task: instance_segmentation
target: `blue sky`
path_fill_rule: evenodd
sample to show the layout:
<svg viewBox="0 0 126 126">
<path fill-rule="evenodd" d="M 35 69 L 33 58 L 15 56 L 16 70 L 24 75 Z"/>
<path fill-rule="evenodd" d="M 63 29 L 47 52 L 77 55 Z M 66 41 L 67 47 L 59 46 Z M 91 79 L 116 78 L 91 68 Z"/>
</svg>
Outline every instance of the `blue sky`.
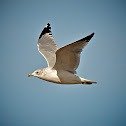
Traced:
<svg viewBox="0 0 126 126">
<path fill-rule="evenodd" d="M 126 29 L 126 14 L 125 16 L 126 8 L 126 0 L 62 0 L 64 1 L 56 0 L 2 0 L 0 2 L 0 13 L 1 17 L 0 24 L 0 33 L 1 35 L 0 40 L 1 44 L 0 48 L 1 64 L 0 81 L 1 79 L 0 88 L 0 95 L 1 99 L 0 106 L 0 126 L 54 126 L 107 126 L 126 126 L 126 82 L 125 84 L 126 76 L 126 43 L 125 39 Z M 34 77 L 27 78 L 27 75 L 37 69 L 47 67 L 46 61 L 37 50 L 37 40 L 43 28 L 49 22 L 52 28 L 52 33 L 59 47 L 60 47 L 80 39 L 93 32 L 96 34 L 85 48 L 81 54 L 81 59 L 80 64 L 77 70 L 78 75 L 93 81 L 97 81 L 97 85 L 60 85 L 44 81 Z"/>
</svg>

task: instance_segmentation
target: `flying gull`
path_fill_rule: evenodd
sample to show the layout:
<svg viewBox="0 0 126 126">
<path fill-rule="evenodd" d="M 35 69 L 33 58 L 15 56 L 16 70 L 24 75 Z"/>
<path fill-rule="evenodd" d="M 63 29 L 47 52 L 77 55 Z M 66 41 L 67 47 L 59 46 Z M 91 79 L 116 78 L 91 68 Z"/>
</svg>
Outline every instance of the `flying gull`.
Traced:
<svg viewBox="0 0 126 126">
<path fill-rule="evenodd" d="M 48 66 L 48 67 L 36 70 L 31 74 L 28 75 L 28 77 L 30 76 L 34 76 L 47 81 L 60 84 L 88 84 L 97 83 L 94 81 L 88 80 L 80 77 L 76 75 L 76 70 L 79 64 L 80 60 L 80 54 L 84 48 L 93 36 L 95 34 L 93 33 L 77 41 L 60 48 L 59 49 L 54 38 L 52 35 L 51 30 L 50 24 L 48 23 L 42 31 L 40 35 L 37 43 L 38 49 L 39 52 L 43 55 L 47 62 Z"/>
</svg>

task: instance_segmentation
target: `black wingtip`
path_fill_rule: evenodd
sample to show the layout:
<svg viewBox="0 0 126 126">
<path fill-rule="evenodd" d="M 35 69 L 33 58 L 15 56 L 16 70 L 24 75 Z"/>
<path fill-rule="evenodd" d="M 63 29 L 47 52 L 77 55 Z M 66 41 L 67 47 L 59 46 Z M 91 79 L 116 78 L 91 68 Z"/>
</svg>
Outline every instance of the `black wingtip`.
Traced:
<svg viewBox="0 0 126 126">
<path fill-rule="evenodd" d="M 93 33 L 88 36 L 91 36 L 91 39 L 94 35 L 94 31 Z"/>
<path fill-rule="evenodd" d="M 89 35 L 82 39 L 83 40 L 89 42 L 92 37 L 94 36 L 94 31 L 93 33 Z"/>
<path fill-rule="evenodd" d="M 85 40 L 89 40 L 88 41 L 94 36 L 94 31 L 93 33 L 89 35 L 86 37 L 85 36 Z"/>
<path fill-rule="evenodd" d="M 50 23 L 46 24 L 49 26 L 50 26 Z"/>
<path fill-rule="evenodd" d="M 41 33 L 39 37 L 39 40 L 42 36 L 43 35 L 47 33 L 50 33 L 51 31 L 50 23 L 48 23 L 44 28 Z"/>
</svg>

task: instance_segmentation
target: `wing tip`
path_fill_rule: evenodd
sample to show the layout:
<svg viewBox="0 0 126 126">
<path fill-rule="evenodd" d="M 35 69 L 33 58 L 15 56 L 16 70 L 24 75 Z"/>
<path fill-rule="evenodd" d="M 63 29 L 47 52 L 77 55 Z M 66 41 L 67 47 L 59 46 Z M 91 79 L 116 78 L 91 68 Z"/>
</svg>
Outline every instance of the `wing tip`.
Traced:
<svg viewBox="0 0 126 126">
<path fill-rule="evenodd" d="M 47 23 L 47 26 L 50 26 L 50 23 Z"/>
<path fill-rule="evenodd" d="M 51 31 L 50 23 L 47 23 L 47 24 L 42 31 L 39 37 L 39 40 L 44 34 L 48 33 L 52 32 Z"/>
<path fill-rule="evenodd" d="M 95 33 L 94 32 L 89 35 L 91 37 L 93 37 Z"/>
<path fill-rule="evenodd" d="M 81 39 L 81 41 L 84 41 L 89 42 L 92 37 L 94 36 L 94 32 L 89 35 Z"/>
<path fill-rule="evenodd" d="M 92 37 L 94 36 L 94 32 L 84 38 L 86 40 L 89 42 Z"/>
</svg>

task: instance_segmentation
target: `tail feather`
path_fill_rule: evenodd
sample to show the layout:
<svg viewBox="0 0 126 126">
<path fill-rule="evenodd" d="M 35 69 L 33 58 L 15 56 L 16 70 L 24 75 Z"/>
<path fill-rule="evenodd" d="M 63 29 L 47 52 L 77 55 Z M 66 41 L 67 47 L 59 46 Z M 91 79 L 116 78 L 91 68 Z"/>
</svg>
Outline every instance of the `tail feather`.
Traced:
<svg viewBox="0 0 126 126">
<path fill-rule="evenodd" d="M 96 84 L 98 82 L 86 80 L 83 82 L 81 83 L 84 84 L 90 84 L 95 83 Z"/>
</svg>

